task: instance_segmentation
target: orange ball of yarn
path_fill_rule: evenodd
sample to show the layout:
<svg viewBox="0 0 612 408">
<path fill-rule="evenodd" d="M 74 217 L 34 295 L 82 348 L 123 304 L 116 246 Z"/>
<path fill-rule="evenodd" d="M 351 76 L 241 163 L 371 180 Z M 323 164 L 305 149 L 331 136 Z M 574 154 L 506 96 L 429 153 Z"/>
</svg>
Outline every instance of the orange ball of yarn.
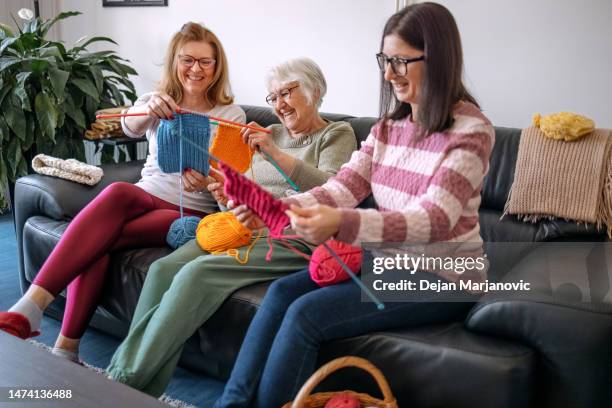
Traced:
<svg viewBox="0 0 612 408">
<path fill-rule="evenodd" d="M 311 279 L 320 286 L 326 286 L 344 281 L 351 278 L 342 267 L 322 244 L 316 248 L 311 257 L 309 265 L 309 271 Z M 354 273 L 358 274 L 361 267 L 362 257 L 362 252 L 360 248 L 338 241 L 330 240 L 326 243 Z"/>
<path fill-rule="evenodd" d="M 212 253 L 221 253 L 234 248 L 238 248 L 249 244 L 252 236 L 252 231 L 239 222 L 232 212 L 220 212 L 206 216 L 200 221 L 196 230 L 196 240 L 201 248 Z"/>
</svg>

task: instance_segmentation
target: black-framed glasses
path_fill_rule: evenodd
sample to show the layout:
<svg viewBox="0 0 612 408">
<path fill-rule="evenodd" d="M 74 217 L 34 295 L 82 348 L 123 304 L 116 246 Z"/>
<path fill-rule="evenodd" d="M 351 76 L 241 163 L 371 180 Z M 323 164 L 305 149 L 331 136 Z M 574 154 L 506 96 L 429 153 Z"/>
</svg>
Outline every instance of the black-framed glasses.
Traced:
<svg viewBox="0 0 612 408">
<path fill-rule="evenodd" d="M 197 59 L 189 55 L 179 55 L 179 61 L 183 66 L 188 67 L 192 67 L 195 63 L 197 61 L 201 69 L 206 69 L 211 67 L 215 65 L 216 60 L 211 58 L 203 58 Z"/>
<path fill-rule="evenodd" d="M 294 86 L 283 89 L 277 93 L 270 93 L 265 99 L 268 104 L 272 106 L 275 106 L 278 101 L 279 98 L 286 102 L 291 98 L 291 94 L 292 90 L 300 86 L 299 85 L 299 84 L 294 85 Z"/>
<path fill-rule="evenodd" d="M 376 58 L 380 69 L 383 73 L 386 71 L 388 64 L 391 64 L 391 67 L 394 74 L 398 76 L 402 76 L 406 75 L 407 71 L 407 64 L 425 60 L 425 56 L 423 55 L 419 57 L 413 58 L 387 57 L 383 52 L 376 54 Z"/>
</svg>

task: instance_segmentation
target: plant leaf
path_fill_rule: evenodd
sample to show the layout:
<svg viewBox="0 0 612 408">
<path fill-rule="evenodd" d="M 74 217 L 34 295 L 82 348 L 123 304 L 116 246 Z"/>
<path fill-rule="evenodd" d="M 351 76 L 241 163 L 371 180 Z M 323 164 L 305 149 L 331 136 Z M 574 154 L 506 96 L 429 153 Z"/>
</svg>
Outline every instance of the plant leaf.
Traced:
<svg viewBox="0 0 612 408">
<path fill-rule="evenodd" d="M 1 114 L 0 116 L 0 145 L 4 140 L 8 141 L 10 136 L 10 130 L 3 116 Z"/>
<path fill-rule="evenodd" d="M 68 158 L 69 154 L 69 150 L 67 140 L 66 143 L 59 143 L 55 144 L 51 153 L 54 157 L 64 158 Z"/>
<path fill-rule="evenodd" d="M 64 103 L 59 103 L 56 105 L 57 111 L 57 128 L 60 129 L 64 126 L 65 118 L 66 112 L 65 114 L 66 104 Z"/>
<path fill-rule="evenodd" d="M 57 115 L 56 110 L 47 94 L 43 91 L 42 91 L 36 95 L 35 102 L 35 109 L 39 127 L 43 133 L 55 143 L 55 130 L 57 123 Z"/>
<path fill-rule="evenodd" d="M 2 36 L 2 38 L 10 37 L 14 37 L 13 31 L 11 29 L 8 25 L 1 23 L 0 24 L 0 33 Z"/>
<path fill-rule="evenodd" d="M 50 80 L 54 94 L 60 101 L 64 99 L 65 90 L 66 84 L 70 76 L 70 73 L 62 70 L 55 67 L 51 67 L 48 71 L 49 80 Z"/>
<path fill-rule="evenodd" d="M 92 82 L 86 79 L 80 78 L 75 78 L 70 81 L 76 86 L 84 93 L 92 97 L 97 101 L 99 100 L 99 95 L 96 88 L 92 83 Z"/>
<path fill-rule="evenodd" d="M 4 50 L 14 43 L 19 40 L 19 37 L 10 37 L 3 39 L 1 43 L 0 44 L 0 56 L 4 51 Z"/>
<path fill-rule="evenodd" d="M 111 58 L 107 58 L 106 61 L 112 69 L 111 70 L 123 77 L 127 76 L 128 74 L 137 75 L 137 72 L 132 68 L 124 64 L 118 62 Z"/>
<path fill-rule="evenodd" d="M 94 120 L 95 118 L 95 112 L 98 108 L 98 102 L 100 101 L 97 101 L 92 98 L 86 96 L 85 99 L 86 117 L 86 121 Z"/>
<path fill-rule="evenodd" d="M 39 53 L 40 57 L 55 57 L 61 59 L 62 55 L 60 49 L 55 45 L 49 45 L 47 46 L 42 48 Z"/>
<path fill-rule="evenodd" d="M 50 20 L 45 21 L 41 26 L 40 29 L 41 35 L 42 37 L 46 36 L 47 33 L 50 28 L 57 22 L 61 20 L 72 16 L 76 16 L 82 14 L 81 12 L 75 11 L 71 11 L 67 12 L 63 12 L 59 14 L 54 18 Z"/>
<path fill-rule="evenodd" d="M 113 84 L 109 82 L 107 85 L 111 92 L 114 102 L 115 106 L 118 106 L 123 105 L 124 102 L 122 94 L 120 93 L 118 88 Z"/>
<path fill-rule="evenodd" d="M 81 54 L 80 57 L 82 59 L 95 59 L 109 56 L 115 54 L 115 51 L 109 50 L 104 50 L 106 51 L 101 51 Z"/>
<path fill-rule="evenodd" d="M 20 100 L 22 109 L 26 111 L 31 111 L 29 96 L 26 91 L 25 84 L 28 78 L 32 73 L 31 71 L 24 71 L 17 74 L 17 82 L 13 90 L 15 96 Z"/>
<path fill-rule="evenodd" d="M 11 66 L 21 62 L 21 59 L 14 57 L 2 57 L 4 58 L 0 58 L 0 72 L 1 72 L 5 70 Z"/>
<path fill-rule="evenodd" d="M 6 96 L 11 90 L 11 86 L 8 82 L 4 87 L 0 86 L 0 106 Z"/>
<path fill-rule="evenodd" d="M 7 175 L 8 177 L 6 163 L 4 159 L 4 153 L 1 148 L 1 145 L 0 148 L 0 180 L 1 186 L 5 186 L 7 182 Z"/>
<path fill-rule="evenodd" d="M 100 95 L 103 91 L 104 79 L 102 71 L 99 67 L 94 65 L 90 67 L 90 71 L 92 75 L 97 89 Z"/>
<path fill-rule="evenodd" d="M 83 112 L 80 107 L 76 107 L 73 100 L 72 96 L 68 93 L 66 96 L 66 115 L 70 117 L 79 127 L 79 128 L 83 130 L 87 127 L 84 113 Z"/>
<path fill-rule="evenodd" d="M 17 177 L 16 178 L 19 163 L 22 157 L 21 145 L 20 141 L 16 138 L 12 138 L 9 142 L 7 149 L 6 156 L 8 167 L 9 172 L 8 177 L 10 181 L 15 181 Z"/>
<path fill-rule="evenodd" d="M 49 65 L 49 61 L 44 59 L 39 59 L 35 58 L 37 59 L 28 59 L 31 61 L 31 65 L 32 71 L 39 73 L 47 69 L 48 65 Z"/>
<path fill-rule="evenodd" d="M 28 114 L 26 118 L 26 135 L 25 139 L 22 144 L 22 150 L 27 151 L 31 148 L 34 142 L 36 134 L 36 120 L 32 114 Z"/>
<path fill-rule="evenodd" d="M 30 32 L 26 32 L 20 36 L 18 45 L 24 50 L 33 50 L 41 45 L 41 38 L 34 33 Z"/>
<path fill-rule="evenodd" d="M 91 38 L 82 44 L 77 47 L 74 47 L 73 50 L 82 50 L 86 48 L 89 44 L 96 42 L 103 41 L 112 43 L 116 45 L 118 45 L 114 40 L 108 37 L 101 36 L 97 36 Z"/>
<path fill-rule="evenodd" d="M 21 107 L 7 99 L 3 104 L 3 112 L 6 122 L 10 128 L 17 136 L 20 140 L 25 140 L 26 125 L 25 121 L 25 117 L 21 108 Z"/>
</svg>

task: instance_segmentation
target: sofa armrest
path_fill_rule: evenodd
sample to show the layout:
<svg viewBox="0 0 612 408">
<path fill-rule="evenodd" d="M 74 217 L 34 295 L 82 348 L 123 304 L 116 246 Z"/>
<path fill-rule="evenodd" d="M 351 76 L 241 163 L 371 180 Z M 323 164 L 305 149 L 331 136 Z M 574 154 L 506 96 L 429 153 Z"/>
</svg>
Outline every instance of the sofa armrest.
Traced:
<svg viewBox="0 0 612 408">
<path fill-rule="evenodd" d="M 490 299 L 476 306 L 468 317 L 466 323 L 468 329 L 491 336 L 514 339 L 535 349 L 541 357 L 541 364 L 538 368 L 540 383 L 538 387 L 538 406 L 547 407 L 581 407 L 612 406 L 612 354 L 610 343 L 612 336 L 612 312 L 603 308 L 582 308 L 558 303 L 551 299 L 547 301 L 519 299 L 512 300 Z"/>
<path fill-rule="evenodd" d="M 144 161 L 131 161 L 133 162 L 105 165 L 101 166 L 104 171 L 104 175 L 101 181 L 95 186 L 87 186 L 63 179 L 35 174 L 29 175 L 18 179 L 15 185 L 14 203 L 13 207 L 19 258 L 20 275 L 22 279 L 22 291 L 26 280 L 23 280 L 24 269 L 23 254 L 23 229 L 26 222 L 31 216 L 42 215 L 60 221 L 69 221 L 99 193 L 107 186 L 115 181 L 135 182 L 139 180 Z"/>
<path fill-rule="evenodd" d="M 70 220 L 83 208 L 101 191 L 110 184 L 117 181 L 136 182 L 140 177 L 143 161 L 136 161 L 102 166 L 104 173 L 102 180 L 95 186 L 89 186 L 58 178 L 36 174 L 28 175 L 17 180 L 15 187 L 15 209 L 16 225 L 18 229 L 31 215 L 44 215 L 57 220 Z"/>
<path fill-rule="evenodd" d="M 469 330 L 491 336 L 515 340 L 536 350 L 540 356 L 540 363 L 537 369 L 540 383 L 537 388 L 539 407 L 573 407 L 612 406 L 612 349 L 610 345 L 612 338 L 612 304 L 601 289 L 610 272 L 604 262 L 609 246 L 605 243 L 574 242 L 558 244 L 543 244 L 520 260 L 502 280 L 509 282 L 530 282 L 530 291 L 488 293 L 472 310 L 464 323 Z M 582 282 L 580 287 L 569 283 L 580 278 L 589 281 L 591 290 L 587 297 L 581 295 L 589 289 Z M 589 302 L 582 300 L 591 298 Z"/>
</svg>

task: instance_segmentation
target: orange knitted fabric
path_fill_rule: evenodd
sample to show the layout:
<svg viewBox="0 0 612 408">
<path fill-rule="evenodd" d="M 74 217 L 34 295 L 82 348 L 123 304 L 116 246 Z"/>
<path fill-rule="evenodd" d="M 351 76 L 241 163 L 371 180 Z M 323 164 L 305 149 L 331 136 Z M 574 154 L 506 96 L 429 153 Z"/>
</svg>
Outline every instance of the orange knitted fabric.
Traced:
<svg viewBox="0 0 612 408">
<path fill-rule="evenodd" d="M 230 166 L 238 172 L 243 173 L 250 168 L 253 152 L 248 145 L 243 142 L 239 127 L 233 126 L 220 123 L 215 137 L 209 151 L 214 156 Z M 218 170 L 217 164 L 211 160 L 209 164 Z"/>
</svg>

